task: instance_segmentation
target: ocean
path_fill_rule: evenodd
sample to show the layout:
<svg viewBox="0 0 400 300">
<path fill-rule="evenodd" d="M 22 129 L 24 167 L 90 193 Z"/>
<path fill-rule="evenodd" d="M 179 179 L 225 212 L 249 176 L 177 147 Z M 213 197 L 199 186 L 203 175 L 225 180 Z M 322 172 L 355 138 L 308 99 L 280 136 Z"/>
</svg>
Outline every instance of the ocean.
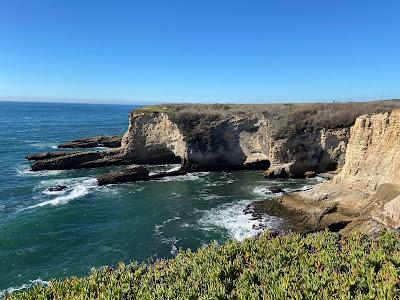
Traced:
<svg viewBox="0 0 400 300">
<path fill-rule="evenodd" d="M 242 212 L 251 201 L 268 199 L 267 190 L 273 186 L 279 186 L 288 190 L 307 187 L 316 183 L 318 179 L 306 179 L 302 180 L 264 179 L 260 171 L 214 172 L 202 172 L 167 178 L 159 181 L 142 182 L 98 187 L 94 176 L 106 170 L 100 169 L 32 172 L 24 156 L 36 152 L 56 151 L 57 144 L 74 139 L 98 135 L 122 135 L 128 127 L 128 114 L 136 105 L 110 105 L 0 102 L 0 298 L 9 292 L 29 287 L 35 284 L 45 284 L 49 279 L 88 275 L 92 268 L 117 265 L 119 261 L 151 262 L 157 259 L 174 257 L 179 248 L 194 250 L 213 241 L 221 243 L 229 239 L 241 240 L 259 233 L 258 229 L 253 227 L 260 222 Z M 277 217 L 266 217 L 262 222 L 273 228 L 279 227 L 280 221 Z M 68 185 L 67 191 L 49 192 L 48 188 L 57 185 Z M 150 166 L 151 171 L 174 169 L 176 165 Z"/>
</svg>

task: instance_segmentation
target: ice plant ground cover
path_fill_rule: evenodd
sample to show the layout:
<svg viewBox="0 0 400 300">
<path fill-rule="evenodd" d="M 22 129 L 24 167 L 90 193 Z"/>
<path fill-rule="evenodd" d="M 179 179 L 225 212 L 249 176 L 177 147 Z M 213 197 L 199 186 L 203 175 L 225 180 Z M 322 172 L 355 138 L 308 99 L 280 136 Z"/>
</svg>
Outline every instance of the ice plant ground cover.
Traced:
<svg viewBox="0 0 400 300">
<path fill-rule="evenodd" d="M 352 298 L 363 299 L 391 299 L 400 297 L 400 237 L 393 233 L 385 233 L 374 239 L 364 235 L 356 235 L 346 238 L 336 233 L 325 231 L 306 235 L 292 234 L 274 237 L 269 231 L 256 238 L 250 238 L 243 241 L 228 241 L 222 245 L 212 244 L 195 252 L 182 251 L 173 259 L 156 261 L 151 264 L 138 264 L 134 262 L 128 265 L 121 263 L 115 268 L 105 268 L 101 270 L 95 270 L 87 277 L 51 281 L 48 287 L 39 286 L 29 291 L 10 295 L 7 299 L 293 299 L 348 299 Z"/>
</svg>

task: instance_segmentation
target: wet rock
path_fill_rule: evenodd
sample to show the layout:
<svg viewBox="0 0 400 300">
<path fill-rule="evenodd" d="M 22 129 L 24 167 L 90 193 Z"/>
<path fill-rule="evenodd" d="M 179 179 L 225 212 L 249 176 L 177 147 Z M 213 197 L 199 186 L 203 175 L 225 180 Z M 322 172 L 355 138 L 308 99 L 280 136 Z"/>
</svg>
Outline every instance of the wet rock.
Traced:
<svg viewBox="0 0 400 300">
<path fill-rule="evenodd" d="M 47 191 L 51 192 L 55 192 L 62 191 L 66 190 L 68 187 L 64 185 L 56 185 L 58 186 L 48 188 Z"/>
<path fill-rule="evenodd" d="M 44 160 L 54 158 L 68 155 L 72 154 L 76 154 L 78 152 L 45 152 L 43 153 L 37 153 L 26 156 L 26 159 L 32 161 Z"/>
<path fill-rule="evenodd" d="M 264 172 L 264 177 L 267 178 L 284 178 L 291 177 L 289 169 L 287 166 L 273 166 L 275 167 L 271 167 L 265 171 Z"/>
<path fill-rule="evenodd" d="M 243 169 L 252 170 L 265 170 L 269 168 L 270 166 L 270 161 L 266 159 L 262 160 L 258 160 L 257 158 L 257 160 L 249 162 L 245 162 L 243 166 L 245 168 Z"/>
<path fill-rule="evenodd" d="M 91 168 L 111 166 L 115 166 L 132 164 L 133 162 L 127 159 L 122 156 L 117 152 L 74 152 L 76 153 L 71 153 L 61 156 L 53 158 L 41 160 L 38 161 L 31 166 L 31 171 L 54 170 L 67 170 L 78 169 Z"/>
<path fill-rule="evenodd" d="M 252 205 L 251 204 L 247 205 L 243 210 L 244 215 L 245 214 L 249 214 L 253 213 L 254 209 Z"/>
<path fill-rule="evenodd" d="M 65 143 L 58 145 L 58 148 L 90 148 L 101 147 L 116 148 L 121 147 L 121 140 L 122 138 L 118 136 L 95 136 L 97 137 L 84 138 L 70 141 L 70 142 Z"/>
<path fill-rule="evenodd" d="M 271 187 L 270 189 L 271 193 L 275 194 L 276 193 L 285 193 L 285 192 L 281 187 L 275 186 L 277 187 Z"/>
<path fill-rule="evenodd" d="M 307 171 L 304 173 L 304 177 L 307 178 L 314 178 L 316 176 L 316 172 L 314 171 Z"/>
<path fill-rule="evenodd" d="M 131 165 L 121 170 L 110 172 L 97 177 L 98 183 L 100 186 L 104 185 L 120 183 L 133 182 L 145 180 L 149 180 L 150 179 L 149 175 L 149 171 L 144 167 L 140 165 Z"/>
</svg>

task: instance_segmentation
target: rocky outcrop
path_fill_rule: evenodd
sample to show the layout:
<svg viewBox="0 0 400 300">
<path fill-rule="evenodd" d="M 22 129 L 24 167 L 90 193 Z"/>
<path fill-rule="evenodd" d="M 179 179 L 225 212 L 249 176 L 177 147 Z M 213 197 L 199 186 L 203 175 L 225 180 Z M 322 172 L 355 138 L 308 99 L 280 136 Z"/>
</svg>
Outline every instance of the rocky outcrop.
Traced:
<svg viewBox="0 0 400 300">
<path fill-rule="evenodd" d="M 76 154 L 79 152 L 46 152 L 42 153 L 37 153 L 30 155 L 26 156 L 26 159 L 30 161 L 46 160 L 48 159 L 60 157 L 72 154 Z"/>
<path fill-rule="evenodd" d="M 320 172 L 333 169 L 342 164 L 350 128 L 332 129 L 328 128 L 310 132 L 306 132 L 286 138 L 274 138 L 275 129 L 270 119 L 261 114 L 208 115 L 173 113 L 164 110 L 159 112 L 137 111 L 131 113 L 129 128 L 122 141 L 122 148 L 126 156 L 141 163 L 163 162 L 163 163 L 180 161 L 190 171 L 203 170 L 254 169 L 271 169 L 271 177 L 278 176 L 302 177 L 306 171 L 315 171 Z"/>
<path fill-rule="evenodd" d="M 97 179 L 99 186 L 118 183 L 133 182 L 143 180 L 149 180 L 149 171 L 141 165 L 131 165 L 121 170 L 108 173 L 98 176 Z"/>
<path fill-rule="evenodd" d="M 121 156 L 119 151 L 108 151 L 106 152 L 84 152 L 68 154 L 61 156 L 53 158 L 38 161 L 34 163 L 31 167 L 31 171 L 54 170 L 67 170 L 76 169 L 93 168 L 111 166 L 126 165 L 134 163 L 133 161 L 129 160 L 123 156 Z"/>
<path fill-rule="evenodd" d="M 134 160 L 139 163 L 145 164 L 160 163 L 179 163 L 185 158 L 187 147 L 182 133 L 178 128 L 177 124 L 173 123 L 167 115 L 163 113 L 142 112 L 138 111 L 130 114 L 128 130 L 122 139 L 122 155 L 128 159 Z"/>
<path fill-rule="evenodd" d="M 303 177 L 314 172 L 320 173 L 341 168 L 344 162 L 344 155 L 350 134 L 350 128 L 359 114 L 364 111 L 388 110 L 400 104 L 395 101 L 363 104 L 323 104 L 279 105 L 168 105 L 161 107 L 155 106 L 135 110 L 130 114 L 128 130 L 122 138 L 120 147 L 102 154 L 85 153 L 62 155 L 64 156 L 43 159 L 32 166 L 33 170 L 82 168 L 126 164 L 152 164 L 181 163 L 184 170 L 188 172 L 207 170 L 227 170 L 250 169 L 267 170 L 265 177 Z M 74 147 L 107 145 L 97 137 L 72 142 Z"/>
<path fill-rule="evenodd" d="M 97 137 L 84 138 L 70 141 L 70 142 L 65 143 L 58 145 L 58 148 L 93 148 L 98 147 L 117 148 L 121 146 L 121 137 L 117 136 L 95 136 Z"/>
<path fill-rule="evenodd" d="M 130 165 L 130 166 L 98 176 L 97 179 L 99 185 L 104 185 L 122 183 L 141 181 L 154 180 L 160 179 L 165 177 L 178 176 L 187 174 L 187 171 L 181 168 L 177 170 L 173 170 L 161 172 L 150 174 L 146 168 L 141 165 Z"/>
<path fill-rule="evenodd" d="M 361 117 L 356 120 L 351 132 L 351 137 L 345 159 L 346 163 L 343 167 L 342 171 L 335 178 L 335 182 L 346 185 L 350 188 L 374 192 L 380 184 L 388 183 L 400 185 L 400 109 L 393 112 Z"/>
<path fill-rule="evenodd" d="M 352 232 L 367 232 L 371 234 L 377 233 L 383 228 L 400 229 L 400 109 L 395 111 L 366 116 L 362 116 L 357 119 L 352 129 L 345 157 L 345 164 L 339 173 L 330 181 L 316 186 L 312 190 L 285 195 L 278 199 L 268 202 L 261 202 L 256 204 L 260 212 L 285 216 L 292 216 L 296 219 L 294 229 L 318 230 L 324 228 L 334 228 L 345 234 Z"/>
</svg>

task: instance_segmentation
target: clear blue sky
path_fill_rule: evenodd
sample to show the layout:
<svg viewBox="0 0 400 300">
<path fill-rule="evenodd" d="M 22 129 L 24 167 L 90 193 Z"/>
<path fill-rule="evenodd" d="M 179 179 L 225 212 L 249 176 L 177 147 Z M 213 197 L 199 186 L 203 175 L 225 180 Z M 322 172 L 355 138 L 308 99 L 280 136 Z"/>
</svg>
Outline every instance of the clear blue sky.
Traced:
<svg viewBox="0 0 400 300">
<path fill-rule="evenodd" d="M 353 100 L 400 97 L 400 1 L 305 0 L 247 1 L 192 0 L 136 1 L 43 0 L 39 1 L 0 0 L 0 99 L 5 99 L 78 101 L 142 103 L 148 102 L 246 102 L 313 101 Z"/>
</svg>

